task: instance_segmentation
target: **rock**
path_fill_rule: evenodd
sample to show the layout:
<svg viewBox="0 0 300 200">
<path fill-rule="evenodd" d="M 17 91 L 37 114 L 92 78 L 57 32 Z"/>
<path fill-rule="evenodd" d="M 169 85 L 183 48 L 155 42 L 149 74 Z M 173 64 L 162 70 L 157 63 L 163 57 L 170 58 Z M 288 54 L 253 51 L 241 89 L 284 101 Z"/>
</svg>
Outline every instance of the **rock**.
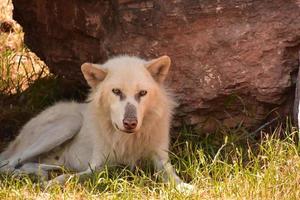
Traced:
<svg viewBox="0 0 300 200">
<path fill-rule="evenodd" d="M 180 106 L 177 111 L 175 125 L 184 124 L 194 125 L 207 131 L 214 130 L 221 124 L 231 127 L 238 126 L 241 122 L 247 127 L 256 127 L 264 122 L 272 113 L 287 114 L 291 111 L 294 85 L 292 78 L 298 69 L 297 53 L 300 48 L 300 6 L 298 0 L 238 0 L 216 1 L 174 0 L 170 1 L 152 0 L 139 1 L 135 0 L 125 0 L 103 1 L 92 0 L 84 1 L 77 0 L 69 1 L 55 0 L 51 1 L 43 0 L 14 0 L 14 17 L 24 28 L 26 45 L 46 62 L 52 72 L 64 77 L 70 81 L 85 83 L 80 71 L 80 65 L 84 62 L 102 62 L 114 55 L 127 53 L 147 58 L 152 58 L 167 54 L 172 58 L 173 63 L 168 82 L 173 90 Z"/>
</svg>

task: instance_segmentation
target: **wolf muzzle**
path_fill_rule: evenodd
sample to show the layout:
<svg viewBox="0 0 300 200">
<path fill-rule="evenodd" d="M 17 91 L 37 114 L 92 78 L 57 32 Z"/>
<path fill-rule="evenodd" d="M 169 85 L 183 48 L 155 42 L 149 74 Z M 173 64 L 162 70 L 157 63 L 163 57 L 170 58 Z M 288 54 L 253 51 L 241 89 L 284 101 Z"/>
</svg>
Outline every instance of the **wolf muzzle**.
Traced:
<svg viewBox="0 0 300 200">
<path fill-rule="evenodd" d="M 131 131 L 129 130 L 134 130 L 137 126 L 138 122 L 137 117 L 137 113 L 136 108 L 133 104 L 129 103 L 128 102 L 125 108 L 125 111 L 123 121 L 123 125 L 125 129 Z"/>
</svg>

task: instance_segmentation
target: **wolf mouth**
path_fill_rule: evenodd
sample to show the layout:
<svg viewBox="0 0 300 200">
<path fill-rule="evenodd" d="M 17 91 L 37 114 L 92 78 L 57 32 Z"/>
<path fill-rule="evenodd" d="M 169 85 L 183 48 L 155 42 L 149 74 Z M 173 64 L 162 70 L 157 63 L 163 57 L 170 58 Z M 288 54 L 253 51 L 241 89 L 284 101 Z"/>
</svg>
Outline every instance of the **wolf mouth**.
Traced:
<svg viewBox="0 0 300 200">
<path fill-rule="evenodd" d="M 136 132 L 133 130 L 126 130 L 120 129 L 116 123 L 114 123 L 114 127 L 121 132 L 124 132 L 130 134 Z"/>
</svg>

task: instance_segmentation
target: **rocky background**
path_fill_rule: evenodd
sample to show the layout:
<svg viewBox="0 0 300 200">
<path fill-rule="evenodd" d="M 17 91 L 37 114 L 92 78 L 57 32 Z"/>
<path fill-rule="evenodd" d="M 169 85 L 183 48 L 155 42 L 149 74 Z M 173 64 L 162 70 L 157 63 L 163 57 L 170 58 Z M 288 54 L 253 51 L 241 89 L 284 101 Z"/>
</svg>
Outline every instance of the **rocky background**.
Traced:
<svg viewBox="0 0 300 200">
<path fill-rule="evenodd" d="M 165 54 L 170 56 L 173 62 L 168 82 L 180 104 L 176 113 L 176 125 L 184 124 L 193 125 L 206 131 L 214 130 L 220 125 L 232 127 L 242 124 L 250 128 L 257 127 L 278 114 L 284 116 L 291 113 L 295 81 L 293 77 L 297 73 L 299 64 L 298 53 L 300 46 L 300 4 L 298 0 L 146 0 L 115 0 L 109 1 L 89 0 L 85 1 L 79 0 L 64 1 L 60 0 L 14 0 L 14 19 L 23 27 L 25 34 L 25 42 L 49 67 L 51 72 L 60 76 L 71 83 L 85 85 L 80 70 L 80 65 L 84 62 L 103 62 L 110 57 L 119 54 L 129 54 L 136 55 L 149 59 Z"/>
</svg>

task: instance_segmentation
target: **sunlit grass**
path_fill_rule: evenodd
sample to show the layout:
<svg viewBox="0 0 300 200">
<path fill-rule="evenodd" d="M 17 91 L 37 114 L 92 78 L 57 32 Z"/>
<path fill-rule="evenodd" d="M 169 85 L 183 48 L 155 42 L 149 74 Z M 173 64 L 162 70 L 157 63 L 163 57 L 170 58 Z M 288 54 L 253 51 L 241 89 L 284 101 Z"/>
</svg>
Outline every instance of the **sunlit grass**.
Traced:
<svg viewBox="0 0 300 200">
<path fill-rule="evenodd" d="M 44 77 L 49 74 L 48 69 L 45 64 L 38 59 L 34 54 L 30 52 L 27 48 L 23 47 L 17 51 L 9 49 L 3 50 L 0 54 L 0 92 L 3 94 L 18 94 L 25 90 L 31 84 L 36 80 Z"/>
<path fill-rule="evenodd" d="M 3 26 L 7 26 L 11 27 L 6 30 L 1 28 L 0 31 L 0 93 L 9 95 L 12 94 L 20 93 L 26 89 L 33 81 L 45 76 L 49 74 L 48 68 L 46 66 L 41 60 L 24 45 L 24 34 L 20 25 L 17 24 L 12 18 L 12 8 L 13 8 L 11 0 L 2 0 L 0 3 L 0 28 L 5 24 L 9 24 Z"/>
<path fill-rule="evenodd" d="M 143 167 L 132 171 L 123 166 L 106 168 L 104 171 L 96 173 L 88 178 L 84 181 L 79 182 L 75 179 L 71 179 L 64 187 L 56 186 L 45 189 L 41 188 L 39 184 L 28 177 L 24 177 L 20 179 L 14 179 L 10 177 L 2 177 L 0 185 L 0 198 L 17 199 L 29 198 L 56 199 L 95 199 L 99 198 L 104 199 L 214 199 L 298 199 L 300 196 L 300 176 L 299 172 L 300 168 L 299 145 L 298 146 L 299 135 L 295 128 L 288 127 L 282 128 L 282 125 L 278 125 L 277 129 L 273 130 L 271 134 L 262 132 L 256 139 L 246 137 L 238 140 L 231 140 L 239 130 L 234 130 L 231 132 L 226 132 L 220 131 L 205 137 L 201 137 L 191 130 L 187 130 L 181 131 L 177 138 L 173 138 L 171 158 L 177 172 L 185 181 L 195 185 L 197 189 L 194 194 L 187 196 L 175 190 L 173 186 L 161 183 L 159 174 L 153 172 L 153 167 L 144 163 Z M 209 143 L 212 139 L 215 143 Z"/>
</svg>

